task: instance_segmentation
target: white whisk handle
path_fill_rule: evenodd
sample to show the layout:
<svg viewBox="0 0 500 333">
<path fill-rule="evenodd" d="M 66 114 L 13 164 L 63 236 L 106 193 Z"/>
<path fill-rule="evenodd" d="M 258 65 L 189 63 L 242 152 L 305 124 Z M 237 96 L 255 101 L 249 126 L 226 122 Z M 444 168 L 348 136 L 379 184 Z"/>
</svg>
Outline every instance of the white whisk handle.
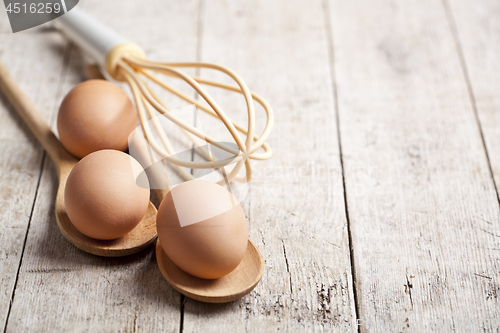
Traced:
<svg viewBox="0 0 500 333">
<path fill-rule="evenodd" d="M 73 8 L 72 10 L 55 20 L 55 25 L 60 31 L 66 35 L 76 44 L 80 47 L 94 60 L 100 65 L 104 67 L 107 53 L 119 44 L 129 44 L 130 41 L 77 8 Z"/>
</svg>

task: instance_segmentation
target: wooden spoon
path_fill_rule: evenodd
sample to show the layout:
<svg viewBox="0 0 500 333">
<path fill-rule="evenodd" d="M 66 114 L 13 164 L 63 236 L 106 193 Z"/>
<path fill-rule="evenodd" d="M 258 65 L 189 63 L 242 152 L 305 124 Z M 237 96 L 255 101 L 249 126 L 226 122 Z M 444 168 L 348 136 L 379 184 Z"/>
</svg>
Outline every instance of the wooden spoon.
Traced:
<svg viewBox="0 0 500 333">
<path fill-rule="evenodd" d="M 150 245 L 156 239 L 156 209 L 151 202 L 144 217 L 136 228 L 126 235 L 117 239 L 104 241 L 93 239 L 82 234 L 71 223 L 65 209 L 64 200 L 64 192 L 68 176 L 78 160 L 67 152 L 42 117 L 35 107 L 18 86 L 2 64 L 0 64 L 0 88 L 49 155 L 56 167 L 59 178 L 59 185 L 55 205 L 57 225 L 66 239 L 78 248 L 86 252 L 100 256 L 113 257 L 125 256 L 136 253 Z"/>
<path fill-rule="evenodd" d="M 204 279 L 198 278 L 187 273 L 182 270 L 171 261 L 164 251 L 158 238 L 156 245 L 156 252 L 157 262 L 161 272 L 170 285 L 175 289 L 186 296 L 199 301 L 210 303 L 221 303 L 230 302 L 244 296 L 254 289 L 260 280 L 263 274 L 265 265 L 262 255 L 252 241 L 248 240 L 247 250 L 244 257 L 239 265 L 230 273 L 218 279 Z"/>
</svg>

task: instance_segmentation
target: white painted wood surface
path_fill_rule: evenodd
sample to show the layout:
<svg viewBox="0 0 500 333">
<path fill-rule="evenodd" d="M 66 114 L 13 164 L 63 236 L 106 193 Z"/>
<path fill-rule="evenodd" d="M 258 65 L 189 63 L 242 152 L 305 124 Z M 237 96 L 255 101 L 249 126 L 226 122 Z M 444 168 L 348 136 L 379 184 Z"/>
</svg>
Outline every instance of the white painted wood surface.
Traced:
<svg viewBox="0 0 500 333">
<path fill-rule="evenodd" d="M 0 298 L 0 318 L 4 324 L 9 310 L 9 305 L 16 279 L 21 258 L 23 254 L 26 232 L 31 219 L 32 211 L 40 177 L 43 153 L 41 148 L 33 137 L 25 135 L 29 131 L 9 105 L 7 100 L 1 96 L 0 131 L 1 144 L 0 149 L 1 159 L 0 166 L 0 187 L 1 191 L 0 204 L 2 232 L 0 234 Z M 26 34 L 13 36 L 0 33 L 0 44 L 2 48 L 2 61 L 7 64 L 10 71 L 45 116 L 49 117 L 55 106 L 63 64 L 54 54 L 53 50 L 47 47 L 48 43 L 60 41 L 59 36 L 47 36 L 44 41 L 36 36 Z M 34 65 L 27 65 L 19 60 L 19 55 L 29 46 L 33 53 L 39 54 L 39 61 L 45 63 L 46 77 L 46 83 L 42 90 L 39 84 L 30 78 Z"/>
<path fill-rule="evenodd" d="M 464 332 L 495 331 L 500 328 L 500 212 L 494 180 L 500 185 L 500 36 L 500 8 L 497 0 L 366 0 L 352 1 L 330 0 L 301 1 L 227 0 L 155 1 L 81 0 L 81 7 L 140 44 L 152 59 L 169 61 L 200 60 L 226 64 L 242 75 L 252 89 L 266 97 L 276 111 L 276 126 L 269 141 L 276 153 L 271 160 L 255 165 L 257 170 L 249 195 L 243 203 L 249 222 L 250 238 L 257 244 L 267 263 L 263 279 L 252 293 L 238 301 L 222 305 L 205 304 L 183 298 L 164 281 L 156 265 L 153 248 L 128 258 L 108 259 L 88 255 L 71 246 L 57 230 L 53 208 L 57 179 L 51 162 L 5 100 L 0 96 L 0 221 L 0 326 L 7 332 L 100 332 L 345 331 L 394 332 L 453 331 Z M 3 8 L 0 12 L 0 58 L 53 127 L 58 106 L 65 93 L 84 78 L 84 60 L 57 32 L 43 27 L 12 35 Z M 214 95 L 235 119 L 245 119 L 238 109 L 240 98 L 214 91 Z M 201 119 L 207 133 L 214 129 L 209 120 Z M 184 105 L 173 98 L 167 101 L 174 108 Z"/>
<path fill-rule="evenodd" d="M 457 35 L 457 39 L 463 55 L 463 59 L 470 86 L 470 92 L 473 96 L 489 156 L 498 191 L 500 184 L 500 75 L 500 2 L 494 0 L 468 1 L 455 0 L 449 2 L 448 6 L 453 19 L 452 23 Z"/>
<path fill-rule="evenodd" d="M 348 209 L 354 252 L 354 261 L 359 317 L 367 323 L 361 327 L 361 331 L 478 331 L 491 328 L 489 322 L 499 319 L 498 286 L 500 227 L 498 200 L 463 71 L 453 34 L 442 2 L 430 0 L 349 2 L 333 0 L 330 5 L 341 137 Z"/>
</svg>

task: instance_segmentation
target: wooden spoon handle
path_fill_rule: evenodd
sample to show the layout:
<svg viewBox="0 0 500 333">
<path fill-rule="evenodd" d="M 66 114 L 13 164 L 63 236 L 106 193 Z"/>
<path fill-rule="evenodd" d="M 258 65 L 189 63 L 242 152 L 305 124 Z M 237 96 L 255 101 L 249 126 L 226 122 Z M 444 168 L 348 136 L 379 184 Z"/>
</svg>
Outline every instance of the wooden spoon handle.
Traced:
<svg viewBox="0 0 500 333">
<path fill-rule="evenodd" d="M 14 107 L 15 109 L 47 152 L 57 167 L 59 166 L 60 158 L 60 152 L 65 150 L 64 148 L 45 121 L 43 117 L 30 100 L 22 91 L 4 67 L 0 62 L 0 89 Z"/>
</svg>

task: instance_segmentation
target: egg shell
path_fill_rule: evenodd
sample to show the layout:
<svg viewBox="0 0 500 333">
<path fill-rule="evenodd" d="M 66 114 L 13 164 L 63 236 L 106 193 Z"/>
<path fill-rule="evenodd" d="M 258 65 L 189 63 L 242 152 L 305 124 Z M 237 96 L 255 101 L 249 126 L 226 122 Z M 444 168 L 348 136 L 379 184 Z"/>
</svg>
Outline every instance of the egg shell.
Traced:
<svg viewBox="0 0 500 333">
<path fill-rule="evenodd" d="M 130 156 L 122 152 L 114 150 L 101 150 L 88 155 L 78 162 L 68 177 L 64 195 L 64 202 L 70 221 L 80 232 L 89 237 L 102 240 L 115 239 L 125 235 L 136 227 L 144 216 L 148 207 L 150 191 L 136 185 L 133 168 L 142 169 L 138 162 Z"/>
<path fill-rule="evenodd" d="M 194 180 L 176 185 L 163 200 L 159 208 L 157 218 L 157 232 L 163 249 L 167 255 L 179 268 L 192 275 L 206 279 L 213 279 L 221 277 L 229 273 L 236 268 L 245 255 L 248 241 L 248 231 L 245 215 L 239 203 L 226 189 L 212 182 L 201 180 Z"/>
<path fill-rule="evenodd" d="M 128 145 L 128 136 L 136 126 L 136 117 L 133 105 L 126 93 L 116 85 L 104 80 L 89 80 L 75 86 L 65 97 L 60 107 L 57 120 L 57 126 L 61 143 L 72 154 L 81 158 L 97 150 L 108 149 L 125 150 Z"/>
</svg>

